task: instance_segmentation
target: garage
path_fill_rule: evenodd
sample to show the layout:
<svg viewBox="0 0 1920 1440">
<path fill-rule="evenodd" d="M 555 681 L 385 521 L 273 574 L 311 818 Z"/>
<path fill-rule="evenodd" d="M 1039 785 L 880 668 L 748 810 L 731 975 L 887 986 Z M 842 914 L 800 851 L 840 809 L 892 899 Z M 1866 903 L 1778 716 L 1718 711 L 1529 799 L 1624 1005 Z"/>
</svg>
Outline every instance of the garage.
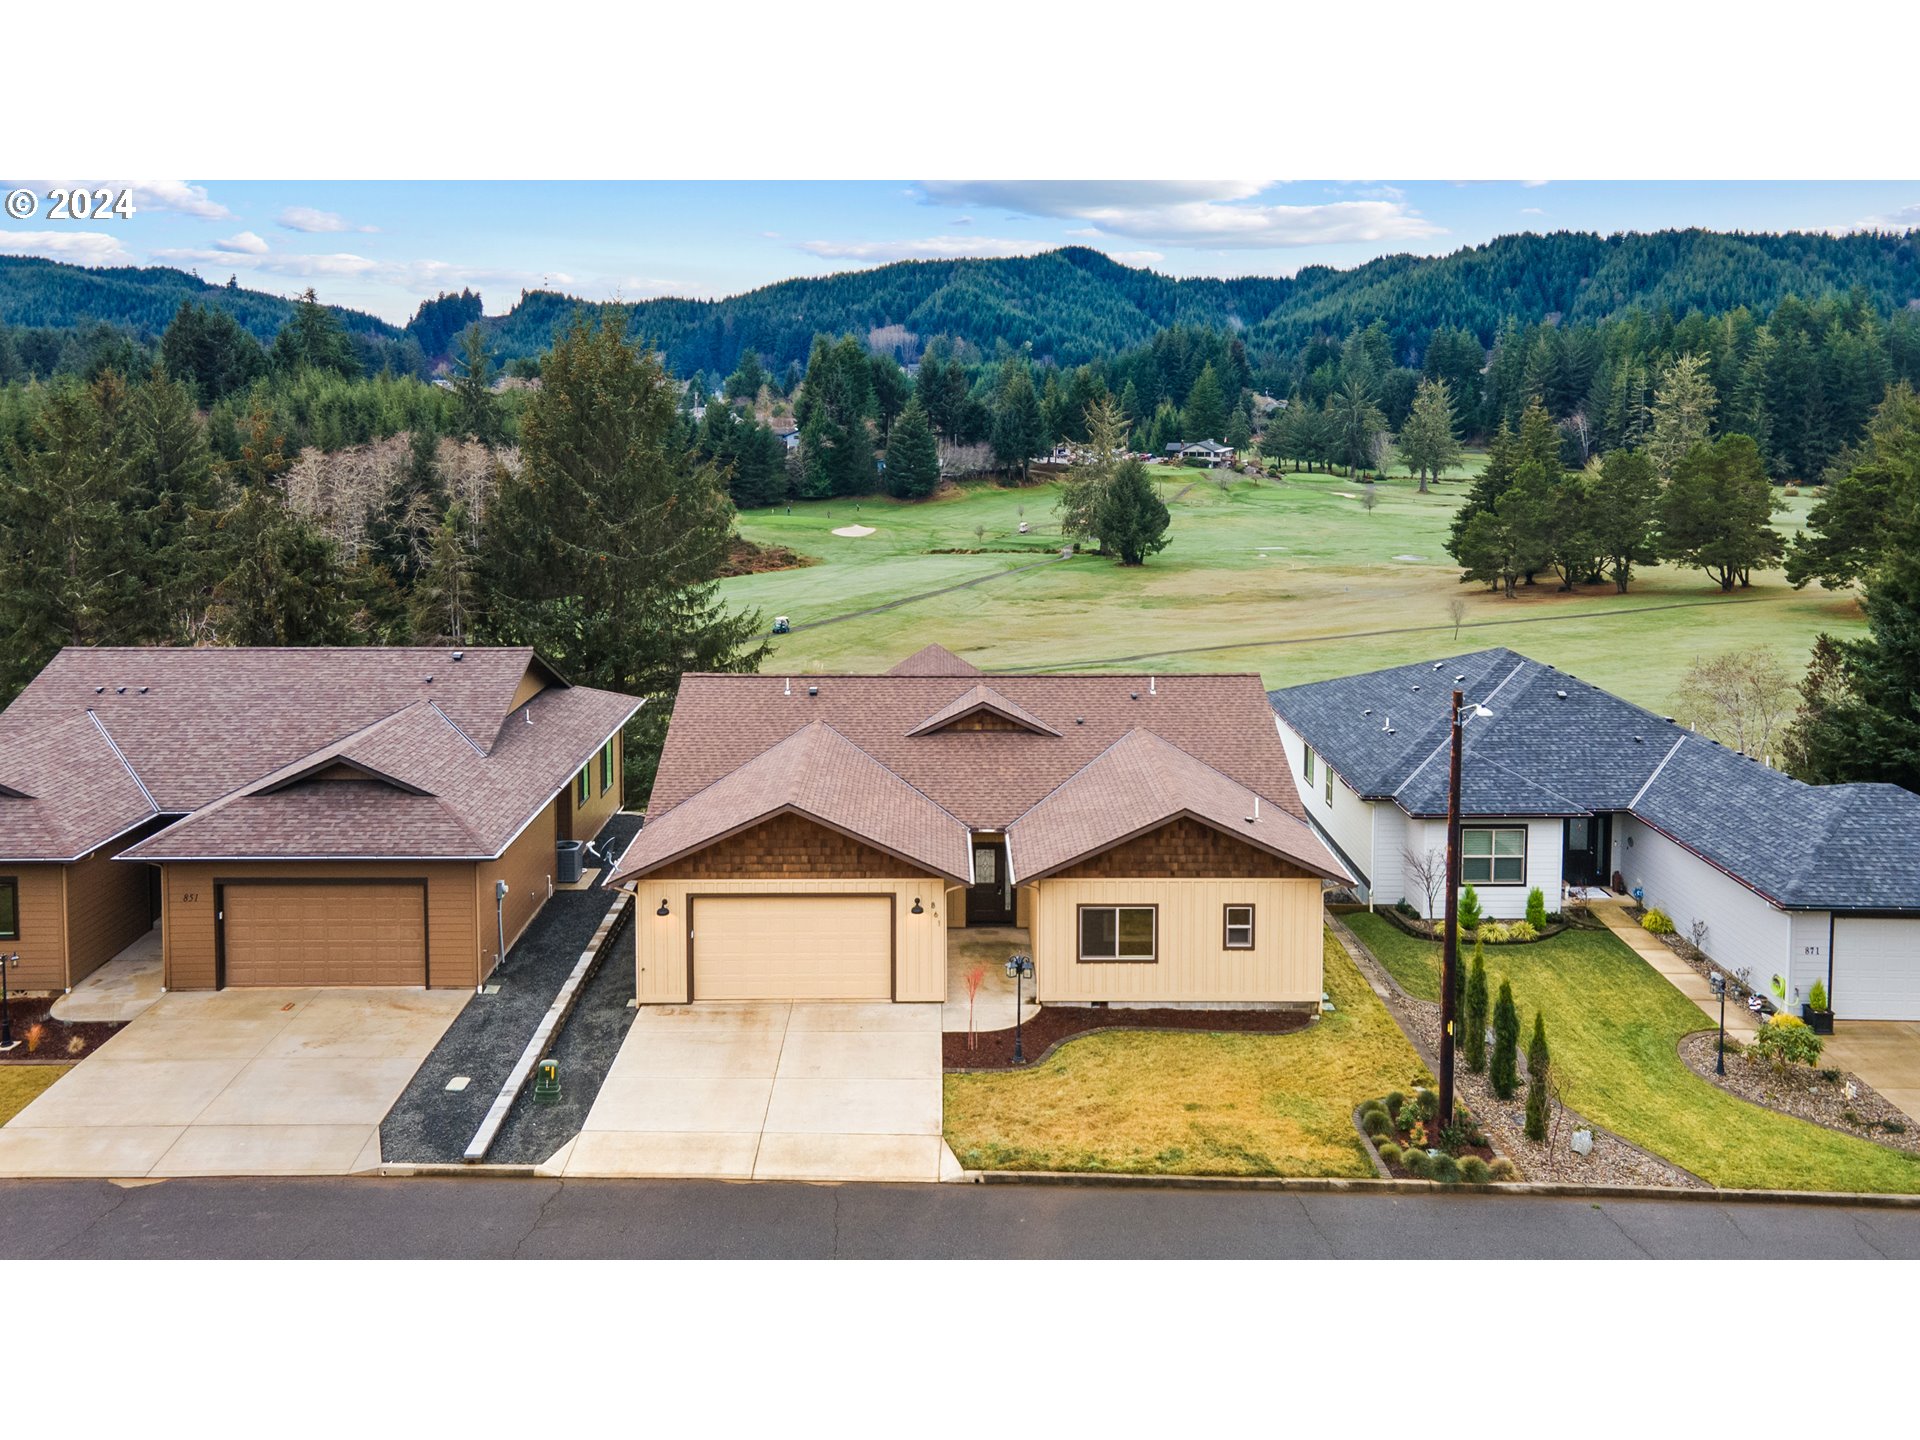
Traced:
<svg viewBox="0 0 1920 1440">
<path fill-rule="evenodd" d="M 893 989 L 893 896 L 884 894 L 753 895 L 693 895 L 688 908 L 692 998 L 699 1000 L 891 1000 Z"/>
<path fill-rule="evenodd" d="M 1920 1020 L 1920 918 L 1837 916 L 1834 921 L 1832 1006 L 1837 1019 L 1894 1020 Z"/>
<path fill-rule="evenodd" d="M 347 883 L 283 882 L 225 884 L 219 898 L 222 982 L 226 987 L 421 986 L 427 984 L 425 882 L 354 882 Z"/>
</svg>

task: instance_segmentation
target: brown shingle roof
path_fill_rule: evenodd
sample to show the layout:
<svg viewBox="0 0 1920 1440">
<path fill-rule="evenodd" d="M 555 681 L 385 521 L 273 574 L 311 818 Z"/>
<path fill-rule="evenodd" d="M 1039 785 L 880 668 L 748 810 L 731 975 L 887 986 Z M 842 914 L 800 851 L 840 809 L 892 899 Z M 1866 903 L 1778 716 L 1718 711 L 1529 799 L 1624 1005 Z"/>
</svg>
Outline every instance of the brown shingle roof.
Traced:
<svg viewBox="0 0 1920 1440">
<path fill-rule="evenodd" d="M 364 856 L 459 858 L 497 853 L 640 704 L 633 698 L 564 684 L 525 647 L 449 650 L 368 648 L 64 650 L 0 716 L 0 771 L 22 770 L 31 802 L 0 800 L 0 853 L 19 854 L 23 843 L 41 858 L 70 858 L 157 812 L 189 816 L 134 848 L 139 858 Z M 338 756 L 422 794 L 379 781 L 304 780 L 268 795 L 257 791 Z M 552 684 L 517 709 L 512 703 L 529 669 Z M 85 739 L 88 729 L 112 738 L 114 746 L 68 751 L 58 737 Z M 52 808 L 38 818 L 11 808 L 22 803 Z"/>
<path fill-rule="evenodd" d="M 919 736 L 936 732 L 961 719 L 984 711 L 997 715 L 1031 732 L 1058 737 L 1060 732 L 983 683 L 968 690 L 909 732 L 910 736 Z"/>
<path fill-rule="evenodd" d="M 1146 730 L 1136 728 L 1122 737 L 1007 829 L 1008 867 L 1016 883 L 1033 880 L 1177 818 L 1190 817 L 1324 877 L 1352 881 L 1306 823 Z"/>
<path fill-rule="evenodd" d="M 968 827 L 822 722 L 814 721 L 646 825 L 624 853 L 616 873 L 621 878 L 640 875 L 777 814 L 793 810 L 932 871 L 964 883 L 970 880 L 970 834 Z"/>
<path fill-rule="evenodd" d="M 929 644 L 892 667 L 887 673 L 896 676 L 977 676 L 983 673 L 978 668 L 938 644 Z"/>
<path fill-rule="evenodd" d="M 1261 844 L 1320 874 L 1339 875 L 1339 864 L 1307 827 L 1264 688 L 1255 675 L 1007 675 L 982 688 L 968 675 L 891 674 L 874 676 L 822 675 L 791 683 L 779 676 L 697 674 L 684 676 L 653 788 L 645 837 L 674 822 L 676 812 L 788 740 L 818 725 L 845 743 L 808 751 L 820 766 L 845 766 L 870 780 L 885 773 L 970 830 L 1006 830 L 1135 731 L 1188 758 L 1190 768 L 1164 759 L 1155 768 L 1180 801 L 1179 810 L 1209 820 L 1262 799 Z M 929 718 L 968 704 L 981 688 L 1047 731 L 924 729 Z M 735 828 L 773 807 L 741 800 L 726 810 L 727 828 Z M 663 853 L 634 844 L 621 871 L 629 874 Z M 704 834 L 719 821 L 698 812 L 686 834 Z M 1120 761 L 1141 753 L 1137 742 L 1119 752 Z M 1235 813 L 1229 826 L 1237 836 L 1246 828 Z M 901 852 L 898 836 L 876 843 Z M 869 839 L 855 822 L 841 826 Z"/>
</svg>

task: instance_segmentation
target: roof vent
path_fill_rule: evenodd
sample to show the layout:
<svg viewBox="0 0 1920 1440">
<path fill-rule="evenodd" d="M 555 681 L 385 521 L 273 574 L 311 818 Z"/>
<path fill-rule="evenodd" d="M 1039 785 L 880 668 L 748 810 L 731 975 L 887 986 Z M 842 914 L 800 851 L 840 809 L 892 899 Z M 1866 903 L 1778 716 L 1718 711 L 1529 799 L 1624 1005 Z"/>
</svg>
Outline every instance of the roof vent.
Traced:
<svg viewBox="0 0 1920 1440">
<path fill-rule="evenodd" d="M 1633 743 L 1640 744 L 1644 743 L 1643 737 L 1636 735 L 1632 737 Z"/>
<path fill-rule="evenodd" d="M 1371 708 L 1367 708 L 1362 711 L 1363 716 L 1368 717 L 1372 715 L 1373 711 Z"/>
<path fill-rule="evenodd" d="M 1435 662 L 1431 667 L 1433 671 L 1438 672 L 1442 667 L 1442 662 Z"/>
<path fill-rule="evenodd" d="M 1084 717 L 1080 716 L 1075 716 L 1075 725 L 1084 725 Z"/>
<path fill-rule="evenodd" d="M 819 689 L 817 685 L 808 685 L 807 692 L 810 697 L 817 697 L 819 693 Z"/>
<path fill-rule="evenodd" d="M 1465 681 L 1466 677 L 1463 672 L 1462 674 L 1457 674 L 1453 677 L 1454 683 L 1460 683 Z"/>
<path fill-rule="evenodd" d="M 783 696 L 790 697 L 792 694 L 791 680 L 789 676 L 783 683 Z"/>
<path fill-rule="evenodd" d="M 105 690 L 105 685 L 95 686 L 95 694 L 103 694 Z"/>
<path fill-rule="evenodd" d="M 429 674 L 424 677 L 425 683 L 429 684 L 433 683 L 434 675 Z"/>
<path fill-rule="evenodd" d="M 1130 699 L 1136 701 L 1140 698 L 1138 691 L 1134 691 L 1130 693 Z"/>
<path fill-rule="evenodd" d="M 1558 699 L 1565 700 L 1568 696 L 1568 692 L 1564 690 L 1558 690 L 1555 692 Z"/>
<path fill-rule="evenodd" d="M 1157 696 L 1157 677 L 1150 677 L 1149 686 L 1149 697 Z"/>
<path fill-rule="evenodd" d="M 458 663 L 464 659 L 464 652 L 458 650 L 451 652 L 451 658 L 453 662 Z"/>
<path fill-rule="evenodd" d="M 1420 689 L 1420 685 L 1416 683 L 1411 686 L 1411 689 L 1417 693 Z"/>
<path fill-rule="evenodd" d="M 144 695 L 149 693 L 149 687 L 144 685 L 138 687 L 138 693 Z"/>
<path fill-rule="evenodd" d="M 121 695 L 125 695 L 127 688 L 125 685 L 116 686 L 115 693 Z"/>
</svg>

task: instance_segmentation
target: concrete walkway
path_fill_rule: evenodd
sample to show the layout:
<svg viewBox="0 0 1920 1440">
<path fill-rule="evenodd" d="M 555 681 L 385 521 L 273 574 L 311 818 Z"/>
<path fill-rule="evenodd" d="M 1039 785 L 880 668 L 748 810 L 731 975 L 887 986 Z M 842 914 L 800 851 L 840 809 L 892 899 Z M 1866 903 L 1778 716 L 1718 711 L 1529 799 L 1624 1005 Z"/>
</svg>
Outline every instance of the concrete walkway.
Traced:
<svg viewBox="0 0 1920 1440">
<path fill-rule="evenodd" d="M 1589 904 L 1590 913 L 1698 1007 L 1717 1028 L 1722 1004 L 1706 979 L 1683 960 L 1658 937 L 1646 931 L 1615 901 L 1596 901 Z M 1726 1033 L 1745 1044 L 1758 1034 L 1758 1019 L 1743 1003 L 1729 997 L 1725 1009 Z"/>
<path fill-rule="evenodd" d="M 966 992 L 966 974 L 975 964 L 986 966 L 982 983 L 972 1003 L 973 1029 L 982 1033 L 1015 1026 L 1015 981 L 1007 976 L 1004 963 L 1014 954 L 1032 954 L 1029 930 L 1013 927 L 972 927 L 948 931 L 947 997 L 942 1012 L 942 1030 L 963 1033 L 969 1028 L 969 1004 Z M 1031 978 L 1020 983 L 1025 1019 L 1031 1021 L 1039 1012 Z"/>
<path fill-rule="evenodd" d="M 53 1018 L 68 1023 L 128 1023 L 141 1015 L 162 996 L 163 959 L 160 928 L 155 926 L 53 1003 L 49 1010 Z"/>
<path fill-rule="evenodd" d="M 468 998 L 467 991 L 384 989 L 237 989 L 167 994 L 0 1128 L 0 1175 L 125 1178 L 209 1175 L 343 1175 L 379 1165 L 378 1123 Z"/>
<path fill-rule="evenodd" d="M 946 1164 L 959 1173 L 944 1144 L 940 1007 L 929 1004 L 715 1003 L 641 1008 L 588 1114 L 583 1131 L 544 1167 L 571 1178 L 656 1176 L 757 1179 L 938 1181 Z"/>
<path fill-rule="evenodd" d="M 1848 1071 L 1861 1078 L 1911 1119 L 1920 1125 L 1920 1021 L 1835 1021 L 1834 1034 L 1826 1040 L 1821 1063 Z"/>
</svg>

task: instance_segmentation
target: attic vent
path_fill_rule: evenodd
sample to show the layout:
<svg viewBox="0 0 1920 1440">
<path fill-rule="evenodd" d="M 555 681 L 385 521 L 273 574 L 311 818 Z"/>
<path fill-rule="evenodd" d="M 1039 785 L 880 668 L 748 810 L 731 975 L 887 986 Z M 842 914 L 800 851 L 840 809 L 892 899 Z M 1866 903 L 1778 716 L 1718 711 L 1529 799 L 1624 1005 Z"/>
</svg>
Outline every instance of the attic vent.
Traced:
<svg viewBox="0 0 1920 1440">
<path fill-rule="evenodd" d="M 1644 743 L 1643 737 L 1637 735 L 1632 737 L 1633 743 L 1640 744 Z"/>
<path fill-rule="evenodd" d="M 1137 701 L 1140 697 L 1138 692 L 1136 691 L 1130 693 L 1130 700 Z"/>
<path fill-rule="evenodd" d="M 1374 713 L 1371 708 L 1367 708 L 1362 711 L 1363 716 L 1369 717 Z"/>
<path fill-rule="evenodd" d="M 102 684 L 101 686 L 95 686 L 95 694 L 104 694 L 105 688 Z"/>
<path fill-rule="evenodd" d="M 1417 693 L 1420 689 L 1420 685 L 1416 683 L 1411 686 L 1411 689 Z"/>
<path fill-rule="evenodd" d="M 434 675 L 429 674 L 424 677 L 425 683 L 429 684 L 433 683 Z"/>
<path fill-rule="evenodd" d="M 454 651 L 451 655 L 452 661 L 456 663 L 463 661 L 464 655 L 464 651 Z"/>
<path fill-rule="evenodd" d="M 1463 674 L 1456 674 L 1453 678 L 1455 683 L 1462 683 L 1467 677 Z"/>
<path fill-rule="evenodd" d="M 1441 662 L 1436 662 L 1431 667 L 1433 671 L 1438 672 L 1442 667 Z"/>
<path fill-rule="evenodd" d="M 1075 719 L 1075 725 L 1084 725 L 1084 717 L 1076 716 Z"/>
<path fill-rule="evenodd" d="M 807 692 L 810 697 L 816 697 L 819 693 L 819 689 L 817 685 L 808 685 Z"/>
<path fill-rule="evenodd" d="M 1568 698 L 1568 692 L 1564 690 L 1557 690 L 1556 693 L 1557 698 L 1563 700 Z"/>
<path fill-rule="evenodd" d="M 138 693 L 143 695 L 149 693 L 149 687 L 144 685 L 138 687 Z"/>
<path fill-rule="evenodd" d="M 125 695 L 127 688 L 124 684 L 116 687 L 115 693 L 121 695 Z"/>
</svg>

